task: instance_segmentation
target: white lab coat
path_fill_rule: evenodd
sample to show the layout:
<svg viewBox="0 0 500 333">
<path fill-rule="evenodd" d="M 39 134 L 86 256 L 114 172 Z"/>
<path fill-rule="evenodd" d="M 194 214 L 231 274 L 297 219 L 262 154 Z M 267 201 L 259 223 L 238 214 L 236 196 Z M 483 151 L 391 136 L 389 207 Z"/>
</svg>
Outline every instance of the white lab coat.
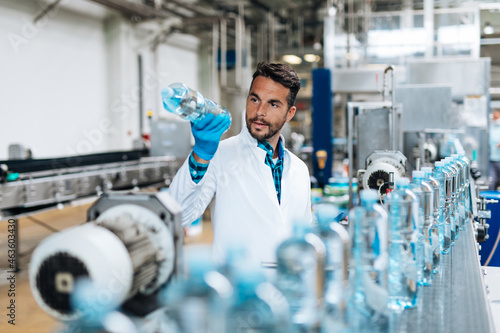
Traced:
<svg viewBox="0 0 500 333">
<path fill-rule="evenodd" d="M 169 192 L 182 206 L 182 222 L 184 226 L 194 221 L 202 214 L 209 203 L 214 198 L 211 208 L 211 218 L 214 231 L 213 254 L 216 262 L 222 263 L 227 249 L 235 246 L 244 246 L 249 260 L 248 264 L 260 266 L 260 262 L 276 262 L 276 247 L 291 236 L 294 219 L 304 220 L 310 223 L 312 219 L 310 197 L 310 180 L 307 166 L 297 157 L 286 149 L 284 150 L 283 173 L 281 187 L 281 205 L 279 205 L 270 167 L 264 163 L 266 152 L 257 146 L 257 142 L 250 134 L 245 125 L 240 134 L 222 141 L 202 180 L 197 185 L 192 181 L 187 159 L 172 181 Z"/>
</svg>

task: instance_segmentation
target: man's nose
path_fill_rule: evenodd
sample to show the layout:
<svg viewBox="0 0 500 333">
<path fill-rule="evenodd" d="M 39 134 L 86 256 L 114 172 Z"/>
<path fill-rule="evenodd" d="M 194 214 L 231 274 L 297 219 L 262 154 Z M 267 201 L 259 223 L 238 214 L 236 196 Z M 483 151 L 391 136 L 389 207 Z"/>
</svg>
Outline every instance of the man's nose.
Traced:
<svg viewBox="0 0 500 333">
<path fill-rule="evenodd" d="M 263 103 L 262 105 L 261 103 L 258 107 L 256 112 L 258 116 L 265 116 L 265 111 Z"/>
</svg>

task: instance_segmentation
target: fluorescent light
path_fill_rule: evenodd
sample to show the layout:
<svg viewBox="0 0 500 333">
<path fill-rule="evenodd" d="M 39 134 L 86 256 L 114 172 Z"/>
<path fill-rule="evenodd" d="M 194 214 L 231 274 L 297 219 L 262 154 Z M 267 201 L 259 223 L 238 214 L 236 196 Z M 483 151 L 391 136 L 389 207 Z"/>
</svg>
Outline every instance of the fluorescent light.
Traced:
<svg viewBox="0 0 500 333">
<path fill-rule="evenodd" d="M 308 62 L 319 62 L 320 60 L 320 56 L 313 54 L 305 54 L 304 56 L 304 60 Z"/>
<path fill-rule="evenodd" d="M 285 55 L 282 57 L 283 61 L 287 62 L 287 63 L 295 65 L 300 64 L 302 63 L 302 59 L 299 57 L 295 55 Z"/>
</svg>

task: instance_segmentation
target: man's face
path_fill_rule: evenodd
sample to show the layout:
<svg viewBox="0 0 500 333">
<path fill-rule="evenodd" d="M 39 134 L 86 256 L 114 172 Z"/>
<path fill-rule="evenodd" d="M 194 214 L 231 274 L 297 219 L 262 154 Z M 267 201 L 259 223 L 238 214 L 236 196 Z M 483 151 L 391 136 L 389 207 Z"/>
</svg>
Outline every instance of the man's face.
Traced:
<svg viewBox="0 0 500 333">
<path fill-rule="evenodd" d="M 246 108 L 246 125 L 253 138 L 262 141 L 267 141 L 274 147 L 278 140 L 281 130 L 285 123 L 291 120 L 295 113 L 296 108 L 293 106 L 288 110 L 287 97 L 290 89 L 268 78 L 261 76 L 257 76 L 254 80 L 247 99 Z"/>
</svg>

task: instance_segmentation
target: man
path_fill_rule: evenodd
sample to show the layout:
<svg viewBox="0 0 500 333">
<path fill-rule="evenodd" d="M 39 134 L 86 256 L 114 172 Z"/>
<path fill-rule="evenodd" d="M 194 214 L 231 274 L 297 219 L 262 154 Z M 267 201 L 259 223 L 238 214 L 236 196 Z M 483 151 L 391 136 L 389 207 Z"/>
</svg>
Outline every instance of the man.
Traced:
<svg viewBox="0 0 500 333">
<path fill-rule="evenodd" d="M 491 190 L 497 190 L 497 183 L 500 178 L 500 109 L 494 109 L 492 113 L 492 119 L 490 124 L 489 143 L 490 152 L 489 155 L 490 159 L 489 172 L 490 183 L 489 188 Z"/>
<path fill-rule="evenodd" d="M 192 152 L 173 180 L 169 192 L 180 204 L 183 210 L 182 222 L 185 226 L 200 216 L 214 197 L 211 207 L 211 218 L 214 231 L 213 249 L 214 259 L 220 263 L 224 260 L 226 251 L 234 245 L 244 246 L 251 264 L 260 266 L 261 262 L 276 262 L 275 254 L 277 246 L 283 241 L 291 236 L 292 224 L 296 219 L 311 222 L 310 187 L 309 173 L 305 164 L 285 148 L 283 138 L 280 134 L 284 124 L 292 119 L 296 111 L 294 104 L 297 93 L 300 88 L 299 78 L 292 68 L 283 64 L 259 63 L 254 74 L 246 104 L 246 125 L 238 135 L 222 141 L 219 146 L 220 137 L 230 125 L 228 117 L 208 115 L 191 129 L 196 142 Z"/>
</svg>

